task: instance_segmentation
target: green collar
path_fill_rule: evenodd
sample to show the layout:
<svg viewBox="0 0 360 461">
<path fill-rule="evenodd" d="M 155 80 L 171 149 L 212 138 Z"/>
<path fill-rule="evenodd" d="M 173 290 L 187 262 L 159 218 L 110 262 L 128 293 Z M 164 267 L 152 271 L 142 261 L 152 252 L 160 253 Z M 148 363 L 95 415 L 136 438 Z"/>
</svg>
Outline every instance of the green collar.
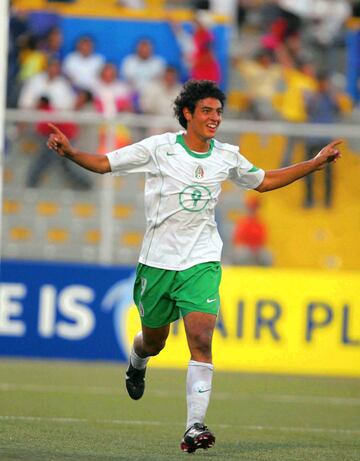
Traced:
<svg viewBox="0 0 360 461">
<path fill-rule="evenodd" d="M 176 142 L 180 144 L 185 150 L 188 154 L 196 158 L 205 158 L 209 157 L 212 153 L 214 145 L 214 141 L 212 138 L 210 141 L 210 147 L 207 153 L 196 153 L 190 150 L 188 146 L 186 145 L 182 134 L 178 134 L 176 140 Z"/>
</svg>

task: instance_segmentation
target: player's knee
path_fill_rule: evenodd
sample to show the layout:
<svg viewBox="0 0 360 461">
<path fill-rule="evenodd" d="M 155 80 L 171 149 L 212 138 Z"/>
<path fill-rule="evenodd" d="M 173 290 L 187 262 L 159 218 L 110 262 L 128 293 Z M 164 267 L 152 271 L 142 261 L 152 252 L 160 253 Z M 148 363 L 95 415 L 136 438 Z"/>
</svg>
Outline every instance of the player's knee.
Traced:
<svg viewBox="0 0 360 461">
<path fill-rule="evenodd" d="M 148 355 L 153 356 L 158 355 L 165 346 L 166 340 L 162 340 L 158 341 L 155 341 L 147 342 L 144 344 L 146 351 Z"/>
<path fill-rule="evenodd" d="M 193 336 L 193 337 L 190 343 L 191 345 L 192 352 L 205 358 L 211 357 L 211 336 L 205 332 L 201 332 Z"/>
</svg>

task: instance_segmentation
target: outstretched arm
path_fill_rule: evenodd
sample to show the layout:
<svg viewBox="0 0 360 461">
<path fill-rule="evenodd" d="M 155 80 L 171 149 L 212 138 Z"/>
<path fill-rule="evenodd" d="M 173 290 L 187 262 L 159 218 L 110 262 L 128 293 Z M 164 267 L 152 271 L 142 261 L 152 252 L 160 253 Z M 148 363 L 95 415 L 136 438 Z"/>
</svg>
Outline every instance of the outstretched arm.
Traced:
<svg viewBox="0 0 360 461">
<path fill-rule="evenodd" d="M 309 160 L 292 165 L 288 167 L 279 169 L 266 171 L 263 182 L 256 188 L 257 191 L 262 192 L 266 192 L 283 187 L 317 170 L 323 169 L 327 163 L 336 162 L 341 155 L 336 147 L 343 141 L 338 139 L 325 146 L 315 157 Z"/>
<path fill-rule="evenodd" d="M 90 171 L 98 173 L 107 173 L 112 171 L 107 156 L 103 155 L 92 154 L 80 151 L 72 146 L 68 138 L 53 124 L 49 123 L 49 127 L 52 129 L 53 133 L 50 134 L 47 142 L 47 146 L 59 155 L 67 158 L 84 168 Z"/>
</svg>

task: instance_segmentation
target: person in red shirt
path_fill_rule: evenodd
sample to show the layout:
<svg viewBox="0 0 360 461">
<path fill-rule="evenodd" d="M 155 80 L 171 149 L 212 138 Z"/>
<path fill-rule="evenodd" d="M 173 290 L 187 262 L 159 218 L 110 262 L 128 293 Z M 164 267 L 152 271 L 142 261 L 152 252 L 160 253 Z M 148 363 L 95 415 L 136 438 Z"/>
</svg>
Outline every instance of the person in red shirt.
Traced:
<svg viewBox="0 0 360 461">
<path fill-rule="evenodd" d="M 219 84 L 221 80 L 221 75 L 220 66 L 213 50 L 214 40 L 214 36 L 211 30 L 207 26 L 205 20 L 198 15 L 195 20 L 195 31 L 193 37 L 194 53 L 193 51 L 192 64 L 190 73 L 192 79 L 198 80 L 202 80 L 204 79 L 213 81 Z"/>
<path fill-rule="evenodd" d="M 38 187 L 47 170 L 51 171 L 56 164 L 60 165 L 65 177 L 69 182 L 73 188 L 86 190 L 90 188 L 92 184 L 89 175 L 82 173 L 81 174 L 63 159 L 54 157 L 49 149 L 45 144 L 40 142 L 39 151 L 38 155 L 31 164 L 27 173 L 26 184 L 30 188 Z M 61 130 L 70 140 L 74 141 L 78 135 L 79 129 L 78 125 L 72 122 L 61 122 L 56 124 Z M 35 131 L 39 138 L 47 138 L 51 132 L 48 121 L 40 121 L 35 126 Z M 54 112 L 54 109 L 51 105 L 49 98 L 45 96 L 41 96 L 37 103 L 36 109 L 46 112 Z"/>
<path fill-rule="evenodd" d="M 267 237 L 267 228 L 265 224 L 258 215 L 258 211 L 260 206 L 260 202 L 258 198 L 250 195 L 246 200 L 246 208 L 247 214 L 240 217 L 235 226 L 233 237 L 234 252 L 233 253 L 233 263 L 239 265 L 253 265 L 268 266 L 272 265 L 272 256 L 268 249 L 265 248 Z"/>
</svg>

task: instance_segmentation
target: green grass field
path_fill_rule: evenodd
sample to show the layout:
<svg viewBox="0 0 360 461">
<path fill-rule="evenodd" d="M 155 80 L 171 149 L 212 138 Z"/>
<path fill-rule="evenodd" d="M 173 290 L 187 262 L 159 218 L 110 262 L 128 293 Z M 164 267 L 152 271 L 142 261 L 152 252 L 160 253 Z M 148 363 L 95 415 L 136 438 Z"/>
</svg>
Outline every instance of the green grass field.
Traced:
<svg viewBox="0 0 360 461">
<path fill-rule="evenodd" d="M 327 378 L 254 375 L 217 372 L 214 377 L 212 399 L 206 422 L 217 436 L 215 447 L 208 451 L 198 451 L 194 456 L 179 451 L 179 443 L 184 430 L 185 414 L 185 371 L 149 369 L 147 376 L 147 390 L 142 400 L 135 402 L 127 398 L 123 383 L 124 367 L 113 364 L 0 360 L 0 460 L 52 461 L 69 460 L 86 460 L 173 461 L 196 457 L 200 460 L 282 461 L 341 461 L 360 460 L 360 380 Z"/>
</svg>

